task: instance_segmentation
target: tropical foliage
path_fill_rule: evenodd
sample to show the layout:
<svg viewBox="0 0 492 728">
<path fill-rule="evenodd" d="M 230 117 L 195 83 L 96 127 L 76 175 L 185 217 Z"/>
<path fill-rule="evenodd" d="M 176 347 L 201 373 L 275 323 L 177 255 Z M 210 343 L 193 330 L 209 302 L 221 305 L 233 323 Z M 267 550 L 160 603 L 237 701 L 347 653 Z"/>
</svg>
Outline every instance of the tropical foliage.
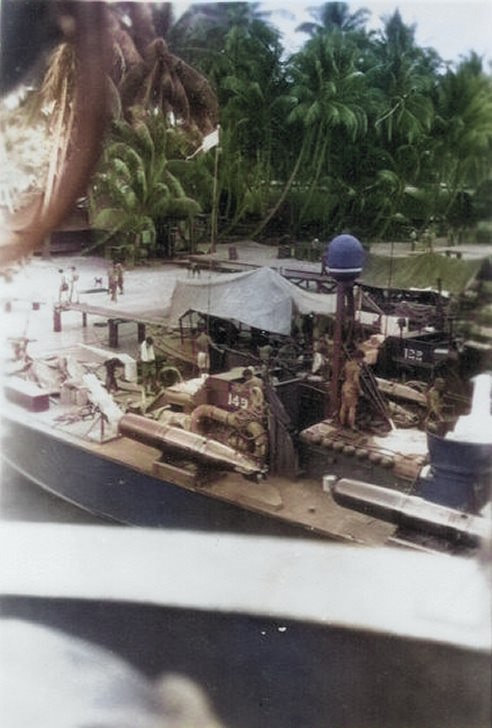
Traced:
<svg viewBox="0 0 492 728">
<path fill-rule="evenodd" d="M 257 6 L 239 3 L 248 7 L 228 26 L 232 11 L 224 12 L 221 41 L 219 28 L 200 23 L 199 45 L 204 50 L 210 37 L 211 57 L 202 52 L 200 68 L 210 80 L 218 96 L 223 133 L 220 172 L 221 198 L 226 219 L 221 228 L 223 235 L 244 230 L 244 222 L 253 236 L 279 238 L 287 233 L 296 239 L 327 238 L 345 228 L 367 239 L 427 237 L 430 230 L 453 237 L 472 229 L 484 209 L 484 193 L 491 178 L 492 147 L 491 80 L 474 54 L 454 66 L 444 63 L 432 48 L 420 48 L 415 40 L 415 27 L 404 25 L 398 10 L 386 19 L 382 32 L 366 31 L 367 10 L 350 13 L 347 3 L 328 3 L 313 10 L 313 22 L 300 28 L 308 37 L 298 54 L 285 58 L 277 31 L 257 12 Z M 217 6 L 210 6 L 208 18 L 219 11 Z M 192 46 L 188 27 L 187 47 Z M 185 45 L 178 51 L 186 57 Z"/>
<path fill-rule="evenodd" d="M 428 236 L 430 232 L 461 237 L 491 214 L 490 201 L 492 158 L 492 82 L 479 57 L 472 53 L 455 64 L 445 63 L 432 48 L 422 48 L 415 42 L 415 27 L 405 25 L 398 11 L 387 17 L 380 32 L 366 30 L 368 11 L 362 8 L 353 12 L 346 2 L 331 2 L 312 10 L 312 21 L 300 27 L 306 38 L 299 52 L 287 57 L 280 34 L 255 2 L 193 4 L 176 23 L 169 3 L 113 3 L 110 10 L 113 62 L 108 86 L 114 122 L 94 184 L 93 204 L 94 222 L 124 237 L 126 247 L 154 255 L 170 221 L 180 229 L 184 245 L 193 245 L 192 222 L 199 209 L 209 216 L 219 200 L 219 236 L 242 235 L 278 240 L 287 234 L 296 239 L 327 238 L 347 228 L 366 240 Z M 50 124 L 70 127 L 70 55 L 60 48 L 54 57 L 43 89 L 59 87 L 58 97 L 65 99 Z M 220 154 L 207 152 L 187 159 L 219 122 L 221 127 Z M 64 63 L 69 80 L 55 72 Z"/>
<path fill-rule="evenodd" d="M 201 209 L 197 201 L 187 196 L 178 176 L 171 171 L 168 160 L 182 153 L 188 142 L 182 130 L 168 126 L 161 111 L 148 112 L 136 106 L 131 122 L 121 120 L 113 123 L 111 138 L 105 148 L 101 161 L 100 168 L 94 177 L 91 198 L 93 212 L 92 223 L 96 229 L 108 231 L 102 241 L 109 239 L 119 248 L 120 254 L 129 264 L 155 254 L 160 241 L 162 248 L 169 244 L 169 224 L 185 239 L 193 218 Z"/>
</svg>

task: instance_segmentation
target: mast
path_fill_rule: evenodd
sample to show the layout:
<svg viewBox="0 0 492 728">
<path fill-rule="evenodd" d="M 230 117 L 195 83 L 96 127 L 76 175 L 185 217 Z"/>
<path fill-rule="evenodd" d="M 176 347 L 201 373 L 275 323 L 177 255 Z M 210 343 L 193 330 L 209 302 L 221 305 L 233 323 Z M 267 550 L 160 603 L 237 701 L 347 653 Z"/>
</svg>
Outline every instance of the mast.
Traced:
<svg viewBox="0 0 492 728">
<path fill-rule="evenodd" d="M 214 175 L 213 182 L 212 203 L 211 226 L 211 251 L 213 254 L 216 250 L 218 226 L 218 171 L 220 150 L 220 126 L 217 126 L 217 130 L 219 142 L 215 148 Z"/>
</svg>

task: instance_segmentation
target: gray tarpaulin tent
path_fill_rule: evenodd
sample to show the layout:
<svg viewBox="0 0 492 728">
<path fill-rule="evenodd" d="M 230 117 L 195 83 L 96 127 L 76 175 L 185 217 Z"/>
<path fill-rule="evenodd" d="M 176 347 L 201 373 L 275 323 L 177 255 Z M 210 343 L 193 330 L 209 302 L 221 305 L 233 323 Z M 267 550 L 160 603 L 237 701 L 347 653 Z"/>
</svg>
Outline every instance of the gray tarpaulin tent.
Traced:
<svg viewBox="0 0 492 728">
<path fill-rule="evenodd" d="M 291 333 L 292 318 L 295 313 L 333 315 L 336 311 L 336 294 L 320 294 L 303 290 L 288 281 L 272 269 L 265 267 L 256 270 L 234 274 L 223 274 L 217 279 L 208 281 L 196 280 L 176 282 L 171 301 L 169 323 L 172 327 L 178 325 L 180 317 L 191 310 L 225 319 L 234 320 L 249 326 L 274 333 L 287 335 Z"/>
</svg>

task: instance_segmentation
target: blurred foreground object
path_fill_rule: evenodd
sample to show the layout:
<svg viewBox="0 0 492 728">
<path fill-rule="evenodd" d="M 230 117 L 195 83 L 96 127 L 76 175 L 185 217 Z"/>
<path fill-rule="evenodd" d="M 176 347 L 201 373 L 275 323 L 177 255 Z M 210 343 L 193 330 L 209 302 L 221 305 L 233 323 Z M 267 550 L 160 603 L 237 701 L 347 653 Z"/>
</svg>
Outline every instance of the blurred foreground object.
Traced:
<svg viewBox="0 0 492 728">
<path fill-rule="evenodd" d="M 85 725 L 113 728 L 221 728 L 211 713 L 205 693 L 191 680 L 179 675 L 163 675 L 155 684 L 126 662 L 109 651 L 59 631 L 21 620 L 0 620 L 0 642 L 2 653 L 2 669 L 0 676 L 1 718 L 4 728 L 28 728 L 35 725 L 65 728 L 78 728 Z"/>
<path fill-rule="evenodd" d="M 360 548 L 288 539 L 140 529 L 3 523 L 0 534 L 1 612 L 3 619 L 15 617 L 63 631 L 112 651 L 152 678 L 153 686 L 163 673 L 182 674 L 204 689 L 221 721 L 229 728 L 479 728 L 490 725 L 490 564 L 485 557 L 467 558 L 386 548 Z M 20 695 L 33 696 L 49 675 L 41 662 L 40 670 L 14 672 L 13 666 L 31 659 L 33 640 L 20 640 L 10 668 L 1 644 L 3 670 L 8 682 L 17 676 Z M 105 701 L 127 706 L 129 697 L 148 694 L 133 691 L 136 681 L 129 673 L 124 694 L 105 689 Z M 101 655 L 86 665 L 100 674 L 98 685 L 109 685 L 113 666 Z M 169 698 L 169 682 L 158 690 L 168 708 L 181 693 L 179 680 Z M 60 672 L 60 692 L 74 667 Z M 53 725 L 39 712 L 36 726 Z M 17 728 L 17 724 L 0 718 L 2 728 Z M 203 728 L 194 717 L 186 728 Z M 109 724 L 86 722 L 88 726 Z"/>
<path fill-rule="evenodd" d="M 74 46 L 76 65 L 76 77 L 74 95 L 70 110 L 71 124 L 64 132 L 67 141 L 51 173 L 52 180 L 25 205 L 11 211 L 3 210 L 0 250 L 0 269 L 29 254 L 43 242 L 48 233 L 61 223 L 76 201 L 86 191 L 87 185 L 99 156 L 107 119 L 106 87 L 104 79 L 109 60 L 106 4 L 97 2 L 29 2 L 6 0 L 1 9 L 2 57 L 1 86 L 2 94 L 13 92 L 16 83 L 21 81 L 35 63 L 39 62 L 55 40 L 60 37 Z M 60 98 L 57 103 L 64 104 Z"/>
<path fill-rule="evenodd" d="M 36 248 L 77 206 L 84 208 L 90 180 L 100 155 L 105 129 L 110 118 L 133 125 L 160 113 L 170 129 L 181 129 L 192 147 L 214 130 L 218 122 L 218 100 L 207 78 L 170 51 L 165 38 L 166 28 L 155 22 L 158 16 L 168 27 L 171 17 L 171 4 L 94 2 L 90 0 L 56 1 L 6 0 L 2 5 L 2 59 L 0 123 L 5 140 L 0 139 L 0 214 L 4 218 L 0 223 L 4 231 L 0 254 L 0 267 L 19 260 Z"/>
</svg>

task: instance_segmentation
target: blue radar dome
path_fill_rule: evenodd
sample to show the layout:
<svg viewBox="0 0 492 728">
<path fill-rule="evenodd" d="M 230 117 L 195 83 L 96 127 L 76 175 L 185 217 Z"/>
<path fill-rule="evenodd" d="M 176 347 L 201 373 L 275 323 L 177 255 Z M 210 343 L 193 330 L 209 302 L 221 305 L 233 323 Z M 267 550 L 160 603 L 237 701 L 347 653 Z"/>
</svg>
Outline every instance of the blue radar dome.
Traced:
<svg viewBox="0 0 492 728">
<path fill-rule="evenodd" d="M 323 256 L 323 264 L 335 280 L 346 280 L 355 279 L 361 274 L 365 256 L 365 252 L 363 247 L 359 240 L 353 236 L 348 234 L 343 234 L 336 237 L 329 243 Z"/>
</svg>

